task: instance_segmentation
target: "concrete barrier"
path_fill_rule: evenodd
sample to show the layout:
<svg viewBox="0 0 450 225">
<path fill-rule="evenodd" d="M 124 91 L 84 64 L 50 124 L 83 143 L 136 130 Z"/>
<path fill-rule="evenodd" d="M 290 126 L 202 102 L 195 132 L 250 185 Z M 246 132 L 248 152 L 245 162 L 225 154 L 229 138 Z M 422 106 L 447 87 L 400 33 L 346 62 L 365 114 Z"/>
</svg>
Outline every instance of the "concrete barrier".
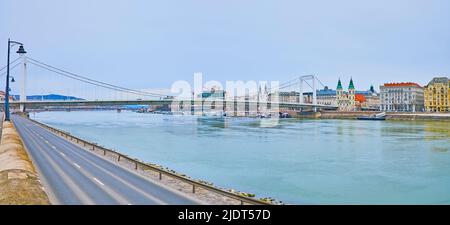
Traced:
<svg viewBox="0 0 450 225">
<path fill-rule="evenodd" d="M 22 140 L 11 122 L 5 121 L 2 125 L 2 131 L 0 149 L 0 204 L 17 205 L 35 205 L 50 204 L 49 200 L 41 184 L 35 169 L 24 147 Z"/>
</svg>

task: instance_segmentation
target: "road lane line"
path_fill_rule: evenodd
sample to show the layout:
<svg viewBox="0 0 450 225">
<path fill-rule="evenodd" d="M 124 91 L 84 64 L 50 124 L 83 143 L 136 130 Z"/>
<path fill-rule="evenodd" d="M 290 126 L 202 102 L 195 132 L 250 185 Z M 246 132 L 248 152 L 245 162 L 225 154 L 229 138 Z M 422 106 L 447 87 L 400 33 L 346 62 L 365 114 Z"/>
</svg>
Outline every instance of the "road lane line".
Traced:
<svg viewBox="0 0 450 225">
<path fill-rule="evenodd" d="M 105 173 L 128 187 L 139 193 L 150 200 L 158 204 L 165 205 L 169 203 L 165 202 L 161 199 L 143 190 L 134 184 L 133 184 L 118 176 L 106 169 L 101 166 L 98 165 L 91 160 L 93 159 L 86 158 L 88 157 L 82 155 L 78 150 L 72 148 L 78 148 L 82 151 L 84 151 L 85 150 L 76 145 L 70 145 L 66 140 L 62 139 L 57 139 L 64 143 L 63 145 L 76 157 L 80 158 L 80 159 L 85 161 L 92 166 L 97 168 L 101 171 Z M 97 157 L 98 159 L 103 161 L 109 165 L 117 168 L 123 170 L 123 168 L 114 164 L 111 163 L 89 152 L 86 153 L 92 157 Z M 125 171 L 129 172 L 134 175 L 132 172 L 125 170 Z M 144 180 L 148 182 L 148 181 L 144 179 Z M 55 137 L 59 138 L 58 136 Z"/>
<path fill-rule="evenodd" d="M 143 195 L 149 199 L 159 204 L 167 204 L 167 202 L 162 201 L 159 196 L 157 197 L 147 190 L 143 190 L 132 181 L 121 177 L 109 171 L 106 167 L 97 165 L 94 161 L 99 160 L 107 164 L 106 165 L 114 167 L 124 172 L 128 172 L 130 176 L 133 175 L 143 179 L 146 183 L 150 183 L 161 189 L 181 198 L 185 198 L 194 202 L 198 202 L 197 201 L 176 191 L 177 190 L 165 186 L 153 181 L 147 177 L 145 177 L 140 174 L 130 170 L 129 168 L 125 168 L 111 162 L 97 155 L 92 153 L 60 136 L 55 134 L 40 126 L 36 126 L 29 129 L 36 129 L 36 132 L 43 132 L 45 138 L 50 138 L 51 142 L 60 142 L 63 146 L 62 148 L 66 150 L 66 148 L 77 157 L 87 161 L 87 163 L 99 169 L 118 181 L 123 184 Z M 110 189 L 102 182 L 94 177 L 96 182 L 102 185 L 105 185 L 105 188 Z M 123 204 L 129 202 L 124 199 L 121 199 Z M 114 192 L 110 194 L 120 194 L 113 190 L 109 190 Z M 88 155 L 81 154 L 83 152 Z M 68 157 L 72 159 L 72 156 Z M 83 169 L 80 170 L 84 171 Z"/>
<path fill-rule="evenodd" d="M 99 180 L 95 177 L 93 177 L 94 180 L 103 186 L 105 185 Z"/>
<path fill-rule="evenodd" d="M 49 135 L 55 137 L 55 139 L 60 141 L 65 148 L 66 149 L 76 156 L 104 172 L 108 175 L 117 180 L 123 184 L 143 195 L 158 204 L 165 205 L 169 203 L 164 200 L 159 196 L 157 196 L 147 190 L 142 189 L 133 182 L 120 177 L 107 169 L 103 165 L 101 166 L 94 162 L 94 157 L 98 160 L 102 161 L 108 165 L 116 168 L 122 171 L 138 177 L 145 182 L 150 183 L 156 187 L 154 188 L 159 188 L 163 190 L 163 191 L 167 191 L 176 196 L 189 200 L 198 204 L 205 204 L 190 196 L 187 196 L 183 193 L 176 189 L 169 186 L 169 187 L 162 184 L 154 181 L 150 178 L 144 176 L 129 169 L 130 168 L 123 167 L 85 149 L 78 145 L 74 144 L 60 136 L 59 136 L 40 127 L 40 129 L 44 130 Z M 81 154 L 83 151 L 86 155 Z M 86 157 L 88 155 L 93 158 Z"/>
<path fill-rule="evenodd" d="M 62 152 L 59 152 L 60 155 L 64 156 L 66 155 Z"/>
<path fill-rule="evenodd" d="M 94 184 L 99 184 L 101 185 L 96 185 L 100 188 L 108 195 L 113 199 L 119 204 L 123 204 L 124 205 L 130 203 L 130 201 L 124 196 L 122 196 L 122 193 L 116 191 L 111 188 L 110 188 L 98 179 L 94 180 L 90 177 L 95 177 L 88 170 L 81 168 L 78 170 L 87 178 L 94 182 Z M 42 132 L 45 136 L 47 138 L 53 143 L 58 143 L 57 139 L 52 139 L 54 138 L 49 131 L 46 130 L 41 128 L 37 128 L 43 131 Z M 69 155 L 65 156 L 65 160 L 69 163 L 73 164 L 72 157 Z M 62 145 L 61 148 L 62 149 L 66 150 L 66 146 Z M 64 139 L 65 143 L 67 143 L 66 139 L 65 141 Z M 49 135 L 51 136 L 46 136 Z"/>
<path fill-rule="evenodd" d="M 77 168 L 81 168 L 82 167 L 77 164 L 78 163 L 73 163 Z"/>
<path fill-rule="evenodd" d="M 42 154 L 42 155 L 46 160 L 49 165 L 54 168 L 54 170 L 64 182 L 67 186 L 71 188 L 71 190 L 75 193 L 77 197 L 82 203 L 91 205 L 95 203 L 94 202 L 75 182 L 71 180 L 61 167 L 54 161 L 51 158 L 41 145 L 39 145 L 38 140 L 33 137 L 32 135 L 27 135 L 29 136 L 29 140 L 34 143 L 35 147 L 39 149 Z M 24 127 L 24 131 L 29 133 L 31 134 L 28 129 Z"/>
</svg>

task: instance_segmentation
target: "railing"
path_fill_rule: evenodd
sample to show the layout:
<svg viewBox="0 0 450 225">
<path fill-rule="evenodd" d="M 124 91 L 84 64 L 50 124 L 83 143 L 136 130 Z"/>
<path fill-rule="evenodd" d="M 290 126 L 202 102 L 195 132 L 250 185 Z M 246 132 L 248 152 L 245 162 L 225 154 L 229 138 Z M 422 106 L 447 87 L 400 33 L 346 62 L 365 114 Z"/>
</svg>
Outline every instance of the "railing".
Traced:
<svg viewBox="0 0 450 225">
<path fill-rule="evenodd" d="M 245 204 L 262 205 L 271 205 L 271 203 L 248 197 L 243 196 L 209 185 L 196 181 L 172 172 L 171 171 L 167 171 L 159 167 L 142 162 L 136 159 L 133 159 L 128 156 L 122 154 L 110 149 L 105 148 L 94 143 L 89 142 L 77 137 L 72 135 L 69 133 L 52 127 L 34 120 L 27 118 L 33 122 L 49 130 L 54 133 L 59 135 L 79 145 L 92 151 L 98 151 L 103 152 L 103 155 L 111 154 L 116 155 L 117 161 L 126 160 L 134 164 L 134 169 L 138 171 L 138 168 L 149 169 L 157 173 L 158 173 L 159 180 L 163 180 L 163 175 L 169 177 L 174 178 L 188 184 L 192 185 L 192 193 L 196 193 L 196 188 L 202 188 L 205 190 L 239 201 L 241 205 Z"/>
</svg>

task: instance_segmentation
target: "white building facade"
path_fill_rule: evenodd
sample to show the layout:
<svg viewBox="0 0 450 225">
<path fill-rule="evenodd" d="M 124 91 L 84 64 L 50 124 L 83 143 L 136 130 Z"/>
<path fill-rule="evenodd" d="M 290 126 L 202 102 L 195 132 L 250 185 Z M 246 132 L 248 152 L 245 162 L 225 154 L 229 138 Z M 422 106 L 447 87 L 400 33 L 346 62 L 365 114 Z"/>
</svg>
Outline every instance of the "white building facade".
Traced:
<svg viewBox="0 0 450 225">
<path fill-rule="evenodd" d="M 404 83 L 387 83 L 381 86 L 380 87 L 380 101 L 381 99 L 380 109 L 381 111 L 396 112 L 412 112 L 423 111 L 424 107 L 424 90 L 421 86 L 416 83 L 410 82 Z"/>
</svg>

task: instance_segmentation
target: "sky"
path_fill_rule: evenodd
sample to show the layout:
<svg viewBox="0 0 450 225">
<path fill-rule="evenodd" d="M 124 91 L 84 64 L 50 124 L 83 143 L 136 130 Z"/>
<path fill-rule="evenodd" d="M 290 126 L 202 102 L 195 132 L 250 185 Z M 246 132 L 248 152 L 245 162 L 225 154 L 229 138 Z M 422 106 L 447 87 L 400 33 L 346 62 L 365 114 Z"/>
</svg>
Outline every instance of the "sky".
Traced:
<svg viewBox="0 0 450 225">
<path fill-rule="evenodd" d="M 339 77 L 347 87 L 351 76 L 358 90 L 367 90 L 372 83 L 376 88 L 386 82 L 415 82 L 424 85 L 436 76 L 450 76 L 450 0 L 382 0 L 372 1 L 350 0 L 333 1 L 271 0 L 166 0 L 162 1 L 144 0 L 128 1 L 98 0 L 42 0 L 36 1 L 14 0 L 0 0 L 0 43 L 0 67 L 6 65 L 6 50 L 8 37 L 24 43 L 28 56 L 58 67 L 99 80 L 135 89 L 169 88 L 177 80 L 192 81 L 194 72 L 202 72 L 205 80 L 231 81 L 240 80 L 286 81 L 296 76 L 314 74 L 326 85 L 335 88 Z M 73 95 L 78 92 L 70 82 L 51 83 L 45 71 L 29 66 L 29 88 L 36 92 L 57 87 L 62 90 L 72 88 Z M 17 58 L 16 52 L 10 58 Z M 20 79 L 19 71 L 14 71 Z M 0 85 L 4 85 L 3 76 Z"/>
</svg>

